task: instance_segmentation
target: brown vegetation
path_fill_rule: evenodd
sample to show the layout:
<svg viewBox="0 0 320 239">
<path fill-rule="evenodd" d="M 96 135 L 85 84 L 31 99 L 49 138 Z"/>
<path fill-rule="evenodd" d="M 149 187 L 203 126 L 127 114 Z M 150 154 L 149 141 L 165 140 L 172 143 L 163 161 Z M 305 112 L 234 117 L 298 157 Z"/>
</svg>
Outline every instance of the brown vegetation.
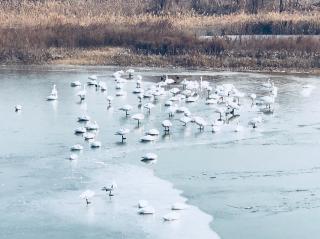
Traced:
<svg viewBox="0 0 320 239">
<path fill-rule="evenodd" d="M 20 63 L 29 64 L 52 63 L 89 64 L 150 65 L 155 66 L 165 66 L 169 65 L 195 67 L 258 69 L 314 69 L 320 67 L 320 37 L 307 37 L 263 38 L 253 37 L 233 38 L 222 35 L 227 34 L 301 34 L 305 35 L 320 34 L 320 15 L 313 5 L 306 5 L 302 8 L 314 11 L 306 12 L 292 12 L 292 7 L 285 6 L 291 11 L 281 13 L 275 12 L 266 12 L 267 8 L 274 9 L 270 6 L 271 1 L 265 1 L 265 6 L 258 5 L 262 12 L 254 15 L 245 13 L 251 1 L 220 1 L 216 0 L 198 1 L 182 1 L 126 0 L 94 0 L 90 1 L 78 0 L 59 1 L 35 0 L 18 1 L 14 0 L 9 0 L 0 2 L 0 63 Z M 208 15 L 210 7 L 206 7 L 206 14 L 201 14 L 200 6 L 218 6 L 227 13 L 234 12 L 226 15 Z M 242 7 L 232 10 L 226 7 L 227 2 Z M 212 39 L 203 39 L 198 37 L 202 35 L 213 35 Z"/>
</svg>

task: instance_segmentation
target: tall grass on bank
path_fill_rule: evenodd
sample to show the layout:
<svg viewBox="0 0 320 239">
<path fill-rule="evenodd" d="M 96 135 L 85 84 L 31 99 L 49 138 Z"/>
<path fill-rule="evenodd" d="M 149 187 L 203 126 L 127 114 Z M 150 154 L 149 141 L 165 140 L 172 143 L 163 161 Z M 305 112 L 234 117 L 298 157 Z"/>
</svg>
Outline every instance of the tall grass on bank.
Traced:
<svg viewBox="0 0 320 239">
<path fill-rule="evenodd" d="M 120 56 L 116 50 L 116 56 L 104 55 L 120 64 L 130 59 L 129 64 L 135 64 L 135 61 L 151 61 L 161 64 L 167 61 L 173 64 L 186 66 L 231 67 L 276 67 L 315 68 L 320 67 L 320 45 L 319 38 L 258 38 L 254 37 L 233 39 L 226 36 L 215 36 L 209 40 L 203 40 L 197 37 L 201 34 L 221 35 L 226 34 L 320 34 L 320 16 L 319 12 L 295 13 L 263 13 L 256 15 L 241 13 L 220 16 L 216 15 L 209 16 L 196 14 L 191 12 L 172 14 L 158 14 L 146 13 L 142 3 L 146 0 L 128 0 L 127 11 L 115 1 L 78 1 L 74 0 L 64 1 L 10 1 L 0 2 L 0 62 L 37 63 L 49 62 L 56 59 L 51 49 L 58 49 L 60 57 L 67 58 L 81 50 L 87 52 L 92 48 L 97 53 L 97 49 L 114 48 L 126 50 L 125 57 Z"/>
</svg>

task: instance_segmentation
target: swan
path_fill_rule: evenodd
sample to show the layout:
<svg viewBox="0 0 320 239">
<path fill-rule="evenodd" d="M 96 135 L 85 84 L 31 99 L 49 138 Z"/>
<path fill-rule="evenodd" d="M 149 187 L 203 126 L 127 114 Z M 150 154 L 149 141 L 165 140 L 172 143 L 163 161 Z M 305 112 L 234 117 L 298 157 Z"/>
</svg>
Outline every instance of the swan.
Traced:
<svg viewBox="0 0 320 239">
<path fill-rule="evenodd" d="M 78 117 L 78 122 L 86 122 L 90 121 L 91 117 L 90 119 L 90 116 L 86 115 L 83 115 Z"/>
<path fill-rule="evenodd" d="M 235 110 L 239 110 L 240 108 L 238 104 L 230 100 L 229 99 L 226 103 L 226 105 L 228 109 L 227 115 L 228 113 L 229 115 L 229 113 L 233 115 L 231 116 L 235 116 Z"/>
<path fill-rule="evenodd" d="M 151 110 L 151 109 L 155 107 L 155 105 L 151 103 L 146 103 L 144 106 L 145 109 L 147 109 L 149 114 L 150 114 Z"/>
<path fill-rule="evenodd" d="M 180 84 L 183 86 L 183 89 L 186 89 L 186 87 L 188 84 L 189 83 L 187 79 L 183 79 Z"/>
<path fill-rule="evenodd" d="M 146 91 L 145 93 L 144 91 L 143 98 L 149 99 L 153 97 L 152 92 L 148 91 Z"/>
<path fill-rule="evenodd" d="M 142 137 L 141 137 L 140 141 L 143 142 L 151 142 L 156 140 L 156 137 L 151 135 L 146 135 Z"/>
<path fill-rule="evenodd" d="M 187 97 L 191 96 L 193 92 L 190 90 L 187 89 L 183 91 L 182 90 L 181 94 Z"/>
<path fill-rule="evenodd" d="M 167 120 L 164 120 L 162 123 L 162 125 L 164 128 L 165 133 L 169 133 L 170 129 L 171 126 L 172 128 L 172 124 L 171 121 Z"/>
<path fill-rule="evenodd" d="M 167 75 L 166 74 L 166 78 L 164 82 L 165 83 L 168 85 L 175 83 L 176 82 L 172 79 L 167 77 L 169 76 Z"/>
<path fill-rule="evenodd" d="M 263 105 L 264 104 L 265 104 L 267 109 L 271 110 L 271 105 L 275 103 L 275 97 L 271 96 L 264 96 L 260 98 L 260 99 Z"/>
<path fill-rule="evenodd" d="M 98 76 L 96 75 L 91 75 L 87 78 L 90 80 L 96 80 L 97 81 L 98 80 Z"/>
<path fill-rule="evenodd" d="M 221 129 L 222 124 L 223 126 L 223 121 L 219 120 L 214 120 L 216 121 L 213 121 L 211 125 L 212 127 L 212 132 L 215 133 L 220 131 Z"/>
<path fill-rule="evenodd" d="M 72 151 L 78 151 L 83 150 L 83 146 L 79 144 L 75 144 L 77 145 L 73 145 L 70 149 Z"/>
<path fill-rule="evenodd" d="M 263 83 L 262 82 L 262 87 L 267 88 L 271 88 L 272 86 L 272 82 L 270 81 L 270 77 L 267 82 Z"/>
<path fill-rule="evenodd" d="M 164 106 L 168 107 L 173 105 L 173 102 L 169 100 L 165 102 Z"/>
<path fill-rule="evenodd" d="M 144 89 L 140 88 L 135 88 L 133 91 L 134 94 L 140 94 L 144 93 Z"/>
<path fill-rule="evenodd" d="M 142 82 L 142 76 L 141 75 L 137 75 L 136 78 L 137 78 L 136 83 L 136 88 L 141 88 Z"/>
<path fill-rule="evenodd" d="M 89 140 L 94 139 L 96 135 L 92 133 L 87 132 L 83 134 L 83 136 L 85 140 Z"/>
<path fill-rule="evenodd" d="M 74 81 L 72 82 L 71 83 L 71 87 L 77 87 L 81 86 L 81 82 L 79 81 Z"/>
<path fill-rule="evenodd" d="M 21 111 L 22 110 L 22 106 L 18 104 L 19 105 L 15 105 L 15 112 Z"/>
<path fill-rule="evenodd" d="M 117 70 L 114 74 L 113 72 L 113 77 L 116 78 L 121 77 L 124 73 L 124 71 L 122 70 L 118 71 Z"/>
<path fill-rule="evenodd" d="M 193 122 L 199 126 L 199 129 L 200 131 L 204 129 L 204 126 L 208 125 L 207 124 L 207 123 L 202 117 L 196 116 L 192 119 L 191 123 L 192 122 Z"/>
<path fill-rule="evenodd" d="M 147 206 L 138 210 L 138 213 L 142 215 L 154 214 L 155 213 L 155 209 L 151 206 Z"/>
<path fill-rule="evenodd" d="M 100 148 L 102 144 L 101 143 L 100 141 L 94 141 L 92 142 L 91 143 L 91 148 Z"/>
<path fill-rule="evenodd" d="M 92 85 L 96 86 L 99 84 L 97 83 L 98 77 L 96 75 L 92 75 L 88 77 L 89 81 L 87 83 L 88 86 L 94 86 Z"/>
<path fill-rule="evenodd" d="M 161 133 L 156 129 L 151 129 L 145 133 L 148 135 L 155 136 L 157 136 Z"/>
<path fill-rule="evenodd" d="M 120 111 L 124 111 L 125 113 L 126 118 L 129 114 L 128 112 L 132 110 L 133 107 L 131 105 L 127 104 L 119 108 Z"/>
<path fill-rule="evenodd" d="M 129 69 L 125 72 L 128 73 L 129 77 L 130 80 L 132 78 L 135 71 L 134 69 Z"/>
<path fill-rule="evenodd" d="M 175 203 L 172 205 L 171 210 L 184 210 L 188 208 L 188 206 L 186 204 L 177 202 L 178 203 Z"/>
<path fill-rule="evenodd" d="M 190 110 L 188 108 L 183 106 L 184 107 L 180 107 L 176 108 L 176 113 L 184 113 Z"/>
<path fill-rule="evenodd" d="M 144 208 L 148 206 L 149 206 L 149 202 L 145 200 L 139 200 L 138 204 L 138 208 Z"/>
<path fill-rule="evenodd" d="M 174 212 L 171 212 L 163 216 L 163 219 L 166 221 L 172 221 L 180 219 L 180 215 L 178 213 Z"/>
<path fill-rule="evenodd" d="M 100 81 L 98 85 L 100 88 L 100 89 L 102 92 L 107 90 L 107 86 L 105 82 L 101 81 Z"/>
<path fill-rule="evenodd" d="M 175 87 L 176 88 L 172 88 L 169 92 L 174 95 L 174 96 L 180 92 L 180 89 L 179 89 Z"/>
<path fill-rule="evenodd" d="M 76 133 L 74 134 L 83 134 L 87 132 L 85 131 L 87 131 L 85 127 L 80 127 L 76 128 L 74 132 Z"/>
<path fill-rule="evenodd" d="M 177 107 L 175 106 L 170 106 L 167 110 L 168 115 L 169 113 L 169 118 L 172 118 L 174 115 L 177 109 Z"/>
<path fill-rule="evenodd" d="M 81 101 L 85 99 L 87 91 L 86 93 L 86 90 L 85 85 L 83 85 L 83 89 L 76 94 L 80 97 L 80 99 Z"/>
<path fill-rule="evenodd" d="M 118 90 L 121 90 L 123 87 L 122 83 L 118 83 L 120 82 L 117 83 L 115 88 Z"/>
<path fill-rule="evenodd" d="M 111 103 L 113 99 L 113 97 L 111 96 L 107 96 L 108 106 L 109 107 L 111 107 Z"/>
<path fill-rule="evenodd" d="M 69 160 L 73 161 L 71 160 L 77 160 L 78 159 L 78 155 L 76 154 L 71 154 L 69 158 Z"/>
<path fill-rule="evenodd" d="M 56 87 L 56 86 L 54 83 L 52 90 L 50 94 L 46 99 L 49 101 L 57 100 L 58 98 L 58 93 Z"/>
<path fill-rule="evenodd" d="M 254 106 L 255 105 L 255 101 L 257 97 L 256 94 L 252 93 L 253 94 L 249 94 L 251 95 L 249 96 L 252 101 L 252 105 L 250 106 Z"/>
<path fill-rule="evenodd" d="M 183 126 L 185 126 L 190 122 L 191 122 L 192 119 L 191 118 L 187 116 L 184 116 L 180 118 L 179 121 L 183 123 Z"/>
<path fill-rule="evenodd" d="M 91 190 L 87 190 L 83 192 L 80 196 L 80 198 L 85 199 L 87 205 L 91 204 L 92 203 L 88 200 L 91 198 L 95 196 L 95 192 Z"/>
<path fill-rule="evenodd" d="M 144 115 L 140 113 L 134 115 L 132 117 L 130 117 L 138 122 L 138 128 L 140 125 L 140 121 L 141 121 L 144 119 Z"/>
<path fill-rule="evenodd" d="M 86 126 L 85 126 L 87 130 L 98 130 L 99 128 L 99 126 L 96 121 L 92 122 L 88 121 L 90 122 L 87 122 Z"/>
<path fill-rule="evenodd" d="M 143 156 L 142 157 L 142 161 L 146 161 L 157 160 L 158 158 L 157 154 L 153 153 L 148 153 Z"/>
<path fill-rule="evenodd" d="M 214 112 L 219 114 L 219 120 L 222 121 L 222 115 L 226 113 L 226 109 L 225 108 L 217 107 L 212 108 L 214 109 Z"/>
<path fill-rule="evenodd" d="M 253 128 L 257 128 L 257 125 L 261 123 L 262 123 L 262 118 L 259 116 L 260 117 L 256 117 L 250 120 L 248 124 L 253 126 Z"/>
<path fill-rule="evenodd" d="M 122 139 L 121 141 L 123 144 L 125 139 L 126 141 L 126 136 L 130 131 L 130 130 L 126 128 L 122 128 L 118 130 L 115 134 L 116 135 L 120 135 Z"/>
<path fill-rule="evenodd" d="M 117 190 L 117 185 L 115 181 L 113 181 L 110 186 L 106 186 L 102 187 L 101 191 L 102 190 L 108 192 L 109 192 L 109 196 L 111 197 L 114 196 L 113 192 L 116 188 Z"/>
<path fill-rule="evenodd" d="M 197 93 L 195 96 L 191 96 L 186 98 L 186 103 L 191 103 L 195 102 L 199 99 L 199 95 Z"/>
<path fill-rule="evenodd" d="M 144 94 L 139 94 L 137 97 L 139 101 L 139 103 L 142 103 L 143 95 Z"/>
<path fill-rule="evenodd" d="M 127 94 L 126 91 L 120 90 L 116 92 L 116 95 L 117 97 L 124 96 Z"/>
</svg>

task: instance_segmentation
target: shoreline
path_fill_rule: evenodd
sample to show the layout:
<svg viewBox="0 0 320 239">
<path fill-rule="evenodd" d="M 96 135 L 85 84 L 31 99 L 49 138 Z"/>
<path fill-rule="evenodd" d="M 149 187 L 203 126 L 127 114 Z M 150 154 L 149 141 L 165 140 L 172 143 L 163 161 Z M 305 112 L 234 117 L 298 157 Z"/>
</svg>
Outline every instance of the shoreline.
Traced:
<svg viewBox="0 0 320 239">
<path fill-rule="evenodd" d="M 50 68 L 55 68 L 55 71 L 63 71 L 63 67 L 68 71 L 73 68 L 76 69 L 78 68 L 83 70 L 83 68 L 90 70 L 99 69 L 119 70 L 119 68 L 131 68 L 137 70 L 143 69 L 144 70 L 148 69 L 156 71 L 164 71 L 168 70 L 171 71 L 176 70 L 175 74 L 180 74 L 181 71 L 198 72 L 202 73 L 211 72 L 223 72 L 246 73 L 264 74 L 279 75 L 283 75 L 288 74 L 301 76 L 306 75 L 316 76 L 320 76 L 320 69 L 308 69 L 304 71 L 300 69 L 283 68 L 273 69 L 265 69 L 267 68 L 259 69 L 255 69 L 231 68 L 221 68 L 199 67 L 196 66 L 192 67 L 182 66 L 164 65 L 158 66 L 136 65 L 114 65 L 110 64 L 106 65 L 96 64 L 66 64 L 45 63 L 41 64 L 0 64 L 0 70 L 30 70 L 30 68 L 37 68 L 37 71 L 42 70 L 38 68 L 44 68 L 44 71 L 46 71 Z M 202 75 L 201 73 L 197 75 Z"/>
</svg>

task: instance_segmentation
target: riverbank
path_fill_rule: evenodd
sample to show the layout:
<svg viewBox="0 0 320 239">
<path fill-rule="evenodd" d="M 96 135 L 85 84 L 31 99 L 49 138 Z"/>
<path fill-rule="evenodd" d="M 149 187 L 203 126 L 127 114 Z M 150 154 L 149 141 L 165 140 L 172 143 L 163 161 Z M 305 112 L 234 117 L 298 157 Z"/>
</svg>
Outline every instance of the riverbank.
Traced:
<svg viewBox="0 0 320 239">
<path fill-rule="evenodd" d="M 311 72 L 317 72 L 320 68 L 320 38 L 314 36 L 320 35 L 320 18 L 319 10 L 283 12 L 262 12 L 258 14 L 251 14 L 241 11 L 225 15 L 209 15 L 186 11 L 174 14 L 166 13 L 156 14 L 145 11 L 134 10 L 130 13 L 116 10 L 106 3 L 79 1 L 62 2 L 58 1 L 46 1 L 40 2 L 24 1 L 20 3 L 16 1 L 0 3 L 0 64 L 36 64 L 40 65 L 49 64 L 139 66 L 174 67 L 181 67 L 201 69 L 242 71 Z M 246 37 L 234 37 L 234 35 L 243 35 Z M 125 7 L 120 4 L 119 9 Z M 266 35 L 274 37 L 260 37 Z"/>
<path fill-rule="evenodd" d="M 238 53 L 228 52 L 221 56 L 191 55 L 193 56 L 185 55 L 172 56 L 150 55 L 138 54 L 134 53 L 129 49 L 124 48 L 102 47 L 104 48 L 86 49 L 80 49 L 52 48 L 45 50 L 33 52 L 27 52 L 29 61 L 22 61 L 19 57 L 7 55 L 6 59 L 2 61 L 2 65 L 36 65 L 49 66 L 60 65 L 83 66 L 106 66 L 129 67 L 144 67 L 167 68 L 187 68 L 191 70 L 204 70 L 227 71 L 271 73 L 269 72 L 282 73 L 291 73 L 298 74 L 302 73 L 315 74 L 320 74 L 320 68 L 312 66 L 317 60 L 317 56 L 308 54 L 304 57 L 298 58 L 293 57 L 282 59 L 278 57 L 276 52 L 263 58 L 259 58 Z"/>
</svg>

